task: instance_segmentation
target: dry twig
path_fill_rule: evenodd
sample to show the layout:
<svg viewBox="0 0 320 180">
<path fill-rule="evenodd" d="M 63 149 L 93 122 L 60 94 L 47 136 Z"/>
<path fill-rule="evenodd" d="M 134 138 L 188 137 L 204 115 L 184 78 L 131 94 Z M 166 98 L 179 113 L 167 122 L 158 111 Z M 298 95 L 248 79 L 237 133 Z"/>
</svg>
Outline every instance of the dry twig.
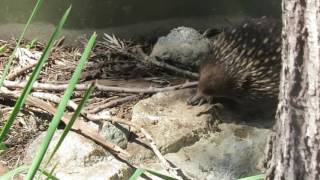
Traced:
<svg viewBox="0 0 320 180">
<path fill-rule="evenodd" d="M 102 104 L 98 106 L 97 106 L 93 109 L 86 111 L 87 113 L 94 114 L 102 110 L 107 108 L 111 108 L 112 107 L 120 104 L 134 99 L 138 97 L 135 95 L 131 95 L 133 96 L 127 96 L 122 98 L 116 99 L 104 104 Z"/>
<path fill-rule="evenodd" d="M 96 89 L 102 91 L 112 92 L 131 93 L 141 93 L 150 94 L 160 92 L 169 91 L 188 88 L 195 87 L 197 86 L 198 82 L 194 81 L 195 82 L 186 82 L 182 84 L 171 86 L 160 88 L 156 87 L 142 88 L 131 88 L 123 87 L 111 86 L 107 86 L 99 84 L 99 82 L 96 83 Z M 57 84 L 41 83 L 35 82 L 33 86 L 34 91 L 35 90 L 42 90 L 59 91 L 63 91 L 67 88 L 68 84 Z M 26 82 L 6 81 L 4 83 L 4 87 L 11 88 L 23 88 L 26 84 Z M 75 88 L 76 91 L 84 91 L 89 88 L 89 84 L 77 84 Z"/>
<path fill-rule="evenodd" d="M 25 73 L 34 68 L 37 64 L 37 62 L 35 63 L 33 63 L 25 66 L 18 69 L 13 72 L 9 73 L 7 77 L 8 80 L 13 80 L 17 77 L 20 76 Z"/>
<path fill-rule="evenodd" d="M 108 142 L 102 137 L 97 133 L 90 129 L 88 125 L 85 122 L 77 120 L 72 127 L 72 130 L 77 132 L 89 138 L 97 143 L 101 145 L 105 148 L 108 149 L 120 157 L 124 158 L 132 156 L 129 153 L 118 146 L 114 144 Z M 26 104 L 34 107 L 39 108 L 53 115 L 55 114 L 56 108 L 54 107 L 50 104 L 38 98 L 30 96 L 28 96 L 26 100 Z M 9 91 L 2 88 L 0 92 L 0 96 L 16 100 L 18 97 L 18 93 L 13 93 Z M 66 124 L 68 124 L 70 119 L 67 114 L 64 114 L 61 120 Z"/>
<path fill-rule="evenodd" d="M 60 103 L 61 99 L 60 97 L 56 95 L 51 93 L 39 92 L 32 92 L 30 95 L 34 97 L 50 101 L 55 103 L 58 104 Z M 75 110 L 78 106 L 76 103 L 71 100 L 69 100 L 68 105 L 68 107 L 70 107 Z"/>
<path fill-rule="evenodd" d="M 121 54 L 128 56 L 145 64 L 150 63 L 159 67 L 167 69 L 182 75 L 184 75 L 188 77 L 197 79 L 199 77 L 198 73 L 195 73 L 190 71 L 184 70 L 164 62 L 160 62 L 154 57 L 149 56 L 143 52 L 142 48 L 138 45 L 132 47 L 127 45 L 122 41 L 114 36 L 115 35 L 111 36 L 107 34 L 105 34 L 105 39 L 104 37 L 105 42 L 99 43 Z"/>
<path fill-rule="evenodd" d="M 112 101 L 119 98 L 119 96 L 115 95 L 116 96 L 112 96 L 107 98 L 106 97 L 102 100 L 99 98 L 94 97 L 91 99 L 90 99 L 88 104 L 85 108 L 86 110 L 90 110 L 96 108 L 94 107 L 101 106 L 103 104 L 108 103 L 106 102 Z M 77 101 L 79 101 L 82 99 L 80 98 L 77 98 L 73 100 Z"/>
<path fill-rule="evenodd" d="M 167 63 L 158 61 L 155 57 L 149 56 L 143 52 L 144 51 L 140 48 L 137 48 L 137 52 L 139 53 L 142 58 L 136 58 L 137 60 L 141 60 L 141 59 L 145 62 L 150 63 L 159 67 L 167 69 L 182 75 L 188 76 L 188 77 L 197 79 L 199 77 L 198 73 L 195 73 L 190 71 L 184 70 L 174 66 Z"/>
</svg>

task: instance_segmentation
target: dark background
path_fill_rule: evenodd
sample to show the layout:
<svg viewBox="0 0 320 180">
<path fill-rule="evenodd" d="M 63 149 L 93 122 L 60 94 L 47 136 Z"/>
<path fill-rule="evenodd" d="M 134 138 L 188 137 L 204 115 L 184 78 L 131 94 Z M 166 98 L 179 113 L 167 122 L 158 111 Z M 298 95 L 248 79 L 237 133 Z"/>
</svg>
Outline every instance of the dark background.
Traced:
<svg viewBox="0 0 320 180">
<path fill-rule="evenodd" d="M 73 7 L 72 13 L 67 23 L 66 27 L 73 29 L 94 28 L 102 28 L 126 25 L 143 22 L 161 20 L 173 18 L 183 18 L 209 16 L 221 15 L 232 16 L 241 16 L 258 17 L 265 16 L 280 17 L 281 8 L 280 4 L 281 0 L 45 0 L 44 4 L 35 20 L 48 23 L 55 23 L 71 3 Z M 0 0 L 0 23 L 25 23 L 27 18 L 36 2 L 35 0 Z"/>
</svg>

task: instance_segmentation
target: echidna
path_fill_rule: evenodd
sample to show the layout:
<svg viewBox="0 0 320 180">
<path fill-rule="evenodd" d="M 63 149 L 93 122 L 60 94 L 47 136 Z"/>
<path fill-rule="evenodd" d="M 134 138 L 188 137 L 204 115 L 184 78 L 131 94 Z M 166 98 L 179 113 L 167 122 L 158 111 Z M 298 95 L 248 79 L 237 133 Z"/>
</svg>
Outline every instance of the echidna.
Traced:
<svg viewBox="0 0 320 180">
<path fill-rule="evenodd" d="M 200 68 L 200 75 L 197 95 L 189 99 L 188 103 L 194 105 L 203 100 L 210 100 L 213 98 L 227 98 L 241 105 L 250 106 L 276 106 L 279 88 L 279 76 L 281 68 L 281 23 L 274 19 L 260 18 L 262 19 L 251 19 L 232 29 L 226 30 L 214 37 L 212 45 L 212 55 L 201 63 Z"/>
</svg>

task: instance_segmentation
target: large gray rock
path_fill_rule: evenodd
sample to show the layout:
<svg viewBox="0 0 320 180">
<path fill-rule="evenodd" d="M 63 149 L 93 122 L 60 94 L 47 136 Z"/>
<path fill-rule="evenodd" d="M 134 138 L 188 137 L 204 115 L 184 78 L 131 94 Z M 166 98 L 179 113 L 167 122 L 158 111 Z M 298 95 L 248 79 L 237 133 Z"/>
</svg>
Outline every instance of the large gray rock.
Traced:
<svg viewBox="0 0 320 180">
<path fill-rule="evenodd" d="M 136 104 L 133 110 L 132 121 L 144 127 L 153 137 L 158 147 L 168 160 L 176 165 L 184 171 L 187 175 L 196 179 L 225 180 L 231 180 L 246 176 L 254 175 L 259 173 L 256 167 L 264 156 L 265 145 L 268 137 L 272 132 L 271 130 L 257 126 L 252 123 L 237 124 L 236 119 L 228 119 L 228 123 L 222 123 L 217 127 L 220 131 L 210 131 L 210 125 L 212 125 L 213 117 L 209 114 L 200 114 L 208 109 L 208 105 L 194 107 L 186 105 L 186 100 L 191 94 L 191 90 L 180 90 L 171 92 L 159 93 Z M 144 160 L 150 157 L 140 158 L 140 161 L 144 161 L 144 167 L 151 168 L 164 173 L 157 161 Z M 141 149 L 136 150 L 137 154 L 144 154 Z M 222 112 L 226 114 L 230 112 Z"/>
<path fill-rule="evenodd" d="M 241 177 L 257 174 L 258 172 L 256 168 L 257 164 L 264 155 L 264 151 L 267 138 L 272 132 L 271 130 L 257 126 L 251 123 L 236 124 L 229 119 L 227 123 L 215 124 L 215 118 L 210 114 L 206 113 L 211 106 L 209 105 L 197 106 L 196 107 L 187 105 L 186 100 L 193 93 L 189 89 L 176 91 L 158 93 L 148 98 L 137 103 L 133 108 L 132 121 L 141 126 L 151 134 L 157 146 L 165 157 L 171 162 L 179 167 L 190 177 L 197 179 L 224 180 L 232 180 Z M 132 173 L 132 169 L 125 164 L 117 160 L 102 148 L 91 141 L 78 134 L 71 132 L 67 137 L 53 160 L 53 164 L 59 163 L 55 175 L 61 179 L 128 179 Z M 145 139 L 137 138 L 135 142 L 128 143 L 127 150 L 134 156 L 128 161 L 135 165 L 142 166 L 166 174 L 155 157 L 153 152 L 144 145 Z M 115 130 L 119 127 L 105 125 L 103 133 L 107 137 L 112 139 L 118 144 L 126 145 L 125 141 L 127 134 L 121 134 L 125 127 L 121 127 L 120 130 Z M 28 147 L 25 162 L 29 165 L 44 135 L 43 133 Z M 58 131 L 53 140 L 52 145 L 56 143 L 61 131 Z M 52 151 L 51 145 L 48 151 Z M 153 176 L 152 179 L 158 179 Z"/>
<path fill-rule="evenodd" d="M 221 132 L 217 132 L 210 134 L 210 136 L 202 139 L 193 145 L 182 149 L 177 153 L 171 153 L 166 155 L 166 158 L 169 159 L 179 167 L 193 177 L 197 179 L 224 180 L 235 179 L 242 177 L 259 174 L 259 172 L 256 167 L 264 156 L 264 150 L 267 138 L 272 132 L 267 129 L 261 129 L 245 125 L 227 124 L 224 123 L 219 125 Z"/>
<path fill-rule="evenodd" d="M 51 169 L 52 165 L 58 164 L 54 175 L 58 178 L 62 180 L 86 180 L 90 179 L 94 180 L 99 179 L 126 179 L 131 175 L 131 170 L 126 164 L 119 161 L 112 156 L 104 149 L 90 140 L 74 132 L 70 132 L 66 137 L 59 149 L 52 160 L 50 165 L 48 169 Z M 23 163 L 29 164 L 31 163 L 46 133 L 43 133 L 35 139 L 29 146 L 27 149 L 25 158 Z M 44 163 L 52 151 L 59 138 L 63 131 L 59 130 L 55 134 L 52 140 L 46 155 Z"/>
<path fill-rule="evenodd" d="M 206 111 L 209 107 L 209 105 L 194 107 L 187 105 L 186 100 L 191 94 L 191 90 L 182 90 L 180 91 L 175 91 L 158 93 L 149 98 L 139 102 L 134 106 L 132 116 L 132 121 L 137 124 L 145 128 L 154 138 L 158 147 L 163 153 L 176 152 L 181 148 L 194 143 L 199 140 L 201 136 L 209 132 L 212 121 L 212 116 L 209 114 L 205 114 L 198 117 L 199 113 Z"/>
<path fill-rule="evenodd" d="M 163 60 L 167 61 L 172 64 L 186 68 L 190 68 L 194 71 L 198 67 L 201 59 L 209 55 L 211 50 L 210 49 L 210 41 L 204 36 L 194 29 L 187 27 L 180 27 L 173 29 L 168 35 L 159 38 L 152 51 L 151 56 Z"/>
<path fill-rule="evenodd" d="M 210 133 L 207 137 L 202 138 L 193 145 L 182 148 L 177 153 L 169 153 L 165 155 L 168 160 L 180 168 L 190 177 L 194 179 L 213 180 L 235 180 L 241 177 L 245 177 L 262 173 L 256 168 L 264 156 L 264 150 L 267 138 L 272 132 L 267 129 L 261 129 L 245 125 L 229 124 L 224 123 L 219 125 L 221 132 Z M 160 172 L 165 173 L 158 162 L 147 162 L 142 166 Z"/>
</svg>

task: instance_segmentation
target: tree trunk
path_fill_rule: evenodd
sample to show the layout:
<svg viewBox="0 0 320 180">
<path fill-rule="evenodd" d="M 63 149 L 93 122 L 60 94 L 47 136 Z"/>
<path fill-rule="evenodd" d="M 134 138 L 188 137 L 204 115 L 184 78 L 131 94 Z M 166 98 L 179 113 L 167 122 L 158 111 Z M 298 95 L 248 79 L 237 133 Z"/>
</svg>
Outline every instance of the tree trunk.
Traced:
<svg viewBox="0 0 320 180">
<path fill-rule="evenodd" d="M 283 64 L 281 75 L 279 102 L 277 114 L 276 134 L 271 142 L 271 157 L 268 164 L 267 177 L 268 180 L 311 180 L 320 179 L 320 59 L 319 55 L 320 5 L 320 0 L 283 0 L 282 4 L 283 16 L 282 14 L 283 25 L 282 58 Z"/>
</svg>

